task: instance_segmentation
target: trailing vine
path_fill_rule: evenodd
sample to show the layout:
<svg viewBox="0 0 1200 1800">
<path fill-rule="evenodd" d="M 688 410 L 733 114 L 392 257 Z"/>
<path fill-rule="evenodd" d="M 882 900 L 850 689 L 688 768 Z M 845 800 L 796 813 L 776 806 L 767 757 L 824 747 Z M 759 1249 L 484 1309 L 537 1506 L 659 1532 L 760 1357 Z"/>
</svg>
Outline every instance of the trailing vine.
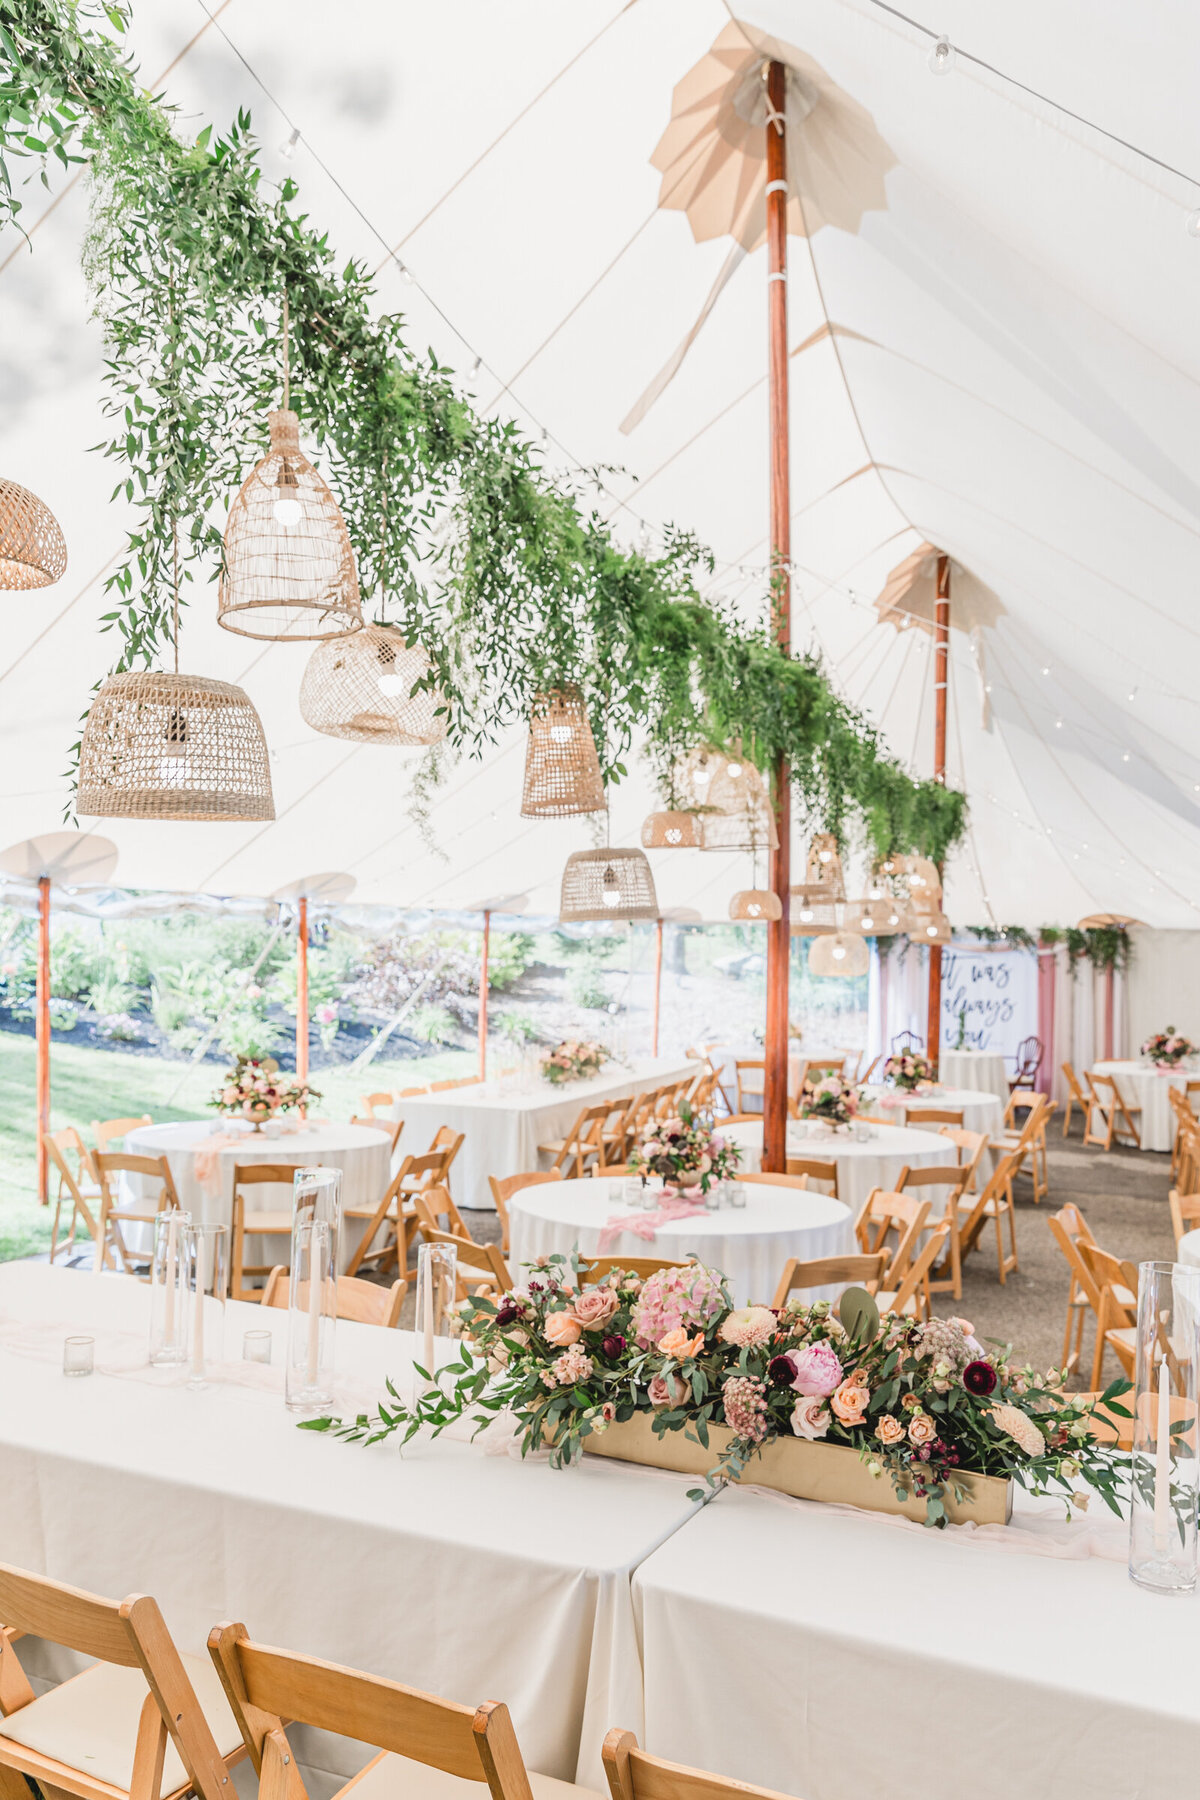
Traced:
<svg viewBox="0 0 1200 1800">
<path fill-rule="evenodd" d="M 1109 970 L 1124 971 L 1131 959 L 1133 946 L 1127 928 L 1120 926 L 1088 928 L 1043 926 L 1034 933 L 1020 926 L 970 926 L 965 928 L 975 937 L 990 944 L 1002 943 L 1011 948 L 1035 951 L 1040 947 L 1053 948 L 1061 944 L 1066 946 L 1071 973 L 1076 975 L 1080 961 L 1088 961 L 1099 973 Z"/>
<path fill-rule="evenodd" d="M 328 240 L 297 208 L 294 182 L 272 187 L 259 172 L 248 115 L 184 142 L 169 110 L 141 86 L 123 43 L 130 13 L 118 0 L 0 0 L 0 223 L 20 224 L 21 201 L 12 172 L 24 160 L 46 181 L 49 164 L 87 163 L 93 200 L 84 264 L 105 333 L 108 437 L 102 448 L 121 473 L 115 490 L 136 512 L 124 556 L 106 585 L 114 603 L 103 624 L 121 638 L 117 668 L 152 665 L 168 640 L 174 587 L 171 543 L 177 521 L 184 583 L 218 577 L 227 505 L 249 468 L 265 451 L 267 410 L 279 404 L 280 316 L 285 294 L 290 317 L 291 399 L 349 524 L 366 603 L 430 651 L 430 681 L 446 694 L 449 743 L 477 751 L 526 713 L 535 693 L 567 681 L 583 690 L 610 780 L 620 779 L 629 747 L 641 737 L 667 788 L 674 759 L 697 742 L 738 739 L 763 769 L 783 753 L 812 821 L 839 834 L 860 830 L 876 852 L 917 851 L 941 862 L 965 826 L 965 797 L 934 782 L 916 782 L 886 750 L 875 728 L 837 696 L 816 660 L 786 657 L 761 628 L 702 598 L 695 583 L 712 559 L 691 534 L 671 531 L 654 558 L 620 548 L 587 500 L 584 484 L 551 480 L 536 449 L 511 422 L 480 417 L 436 358 L 413 354 L 400 316 L 378 312 L 367 268 L 353 261 L 339 268 Z"/>
</svg>

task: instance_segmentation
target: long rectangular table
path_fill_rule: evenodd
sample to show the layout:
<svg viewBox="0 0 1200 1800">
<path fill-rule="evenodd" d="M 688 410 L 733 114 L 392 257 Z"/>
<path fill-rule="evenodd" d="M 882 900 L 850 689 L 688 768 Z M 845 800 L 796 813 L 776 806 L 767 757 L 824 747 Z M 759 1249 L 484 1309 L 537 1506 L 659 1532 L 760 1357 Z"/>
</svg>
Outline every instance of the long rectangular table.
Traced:
<svg viewBox="0 0 1200 1800">
<path fill-rule="evenodd" d="M 208 1630 L 220 1620 L 242 1619 L 255 1637 L 379 1673 L 472 1704 L 491 1698 L 508 1702 L 528 1764 L 543 1773 L 604 1788 L 598 1748 L 614 1723 L 641 1730 L 641 1667 L 630 1580 L 638 1563 L 693 1514 L 688 1477 L 657 1475 L 594 1458 L 568 1473 L 446 1439 L 366 1450 L 297 1430 L 281 1399 L 285 1312 L 234 1304 L 228 1308 L 227 1343 L 237 1357 L 245 1328 L 271 1328 L 275 1341 L 275 1387 L 161 1385 L 162 1371 L 132 1369 L 146 1340 L 149 1289 L 131 1279 L 14 1262 L 0 1266 L 0 1559 L 116 1598 L 137 1590 L 155 1594 L 181 1647 L 202 1654 Z M 339 1323 L 337 1361 L 352 1385 L 352 1406 L 382 1393 L 385 1375 L 407 1380 L 413 1343 L 409 1334 Z M 61 1338 L 76 1331 L 96 1334 L 98 1364 L 125 1364 L 131 1372 L 72 1379 L 61 1374 Z"/>
</svg>

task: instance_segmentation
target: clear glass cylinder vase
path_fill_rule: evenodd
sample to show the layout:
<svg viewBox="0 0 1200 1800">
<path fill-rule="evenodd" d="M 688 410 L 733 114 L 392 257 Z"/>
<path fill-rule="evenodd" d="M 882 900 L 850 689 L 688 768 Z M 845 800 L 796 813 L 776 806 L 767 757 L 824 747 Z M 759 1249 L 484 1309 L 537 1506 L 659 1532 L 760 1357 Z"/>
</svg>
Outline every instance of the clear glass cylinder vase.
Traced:
<svg viewBox="0 0 1200 1800">
<path fill-rule="evenodd" d="M 194 1385 L 203 1384 L 215 1366 L 224 1360 L 224 1332 L 229 1283 L 229 1228 L 225 1225 L 194 1224 L 187 1236 L 189 1281 L 188 1381 Z"/>
<path fill-rule="evenodd" d="M 414 1404 L 434 1389 L 439 1357 L 438 1339 L 450 1339 L 457 1294 L 457 1248 L 448 1244 L 420 1244 L 417 1255 L 417 1278 L 415 1302 L 415 1331 L 417 1342 L 414 1356 L 413 1389 Z M 442 1356 L 451 1346 L 444 1342 L 441 1347 Z"/>
<path fill-rule="evenodd" d="M 175 1207 L 160 1212 L 155 1218 L 151 1267 L 151 1315 L 148 1357 L 152 1365 L 183 1365 L 188 1357 L 188 1293 L 189 1289 L 188 1240 L 192 1225 L 191 1215 Z"/>
<path fill-rule="evenodd" d="M 1139 1267 L 1131 1494 L 1129 1574 L 1136 1585 L 1167 1595 L 1193 1593 L 1197 1582 L 1197 1509 L 1200 1498 L 1200 1464 L 1197 1441 L 1198 1365 L 1200 1361 L 1200 1271 L 1175 1262 L 1143 1262 Z"/>
<path fill-rule="evenodd" d="M 334 1401 L 334 1365 L 341 1214 L 341 1170 L 316 1167 L 298 1169 L 294 1177 L 287 1364 L 285 1390 L 289 1409 L 314 1414 L 329 1411 Z"/>
</svg>

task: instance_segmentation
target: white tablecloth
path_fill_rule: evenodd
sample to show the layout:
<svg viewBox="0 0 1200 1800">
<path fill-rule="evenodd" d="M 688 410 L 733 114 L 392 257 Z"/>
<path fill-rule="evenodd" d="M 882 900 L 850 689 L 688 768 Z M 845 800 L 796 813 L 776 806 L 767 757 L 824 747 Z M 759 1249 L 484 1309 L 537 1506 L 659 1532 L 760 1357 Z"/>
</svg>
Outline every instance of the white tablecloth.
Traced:
<svg viewBox="0 0 1200 1800">
<path fill-rule="evenodd" d="M 995 1142 L 1004 1130 L 1004 1101 L 998 1093 L 946 1086 L 928 1095 L 911 1095 L 899 1089 L 877 1087 L 873 1084 L 866 1091 L 868 1098 L 866 1110 L 883 1118 L 903 1113 L 912 1127 L 920 1128 L 919 1114 L 924 1110 L 962 1110 L 964 1129 L 985 1133 Z M 888 1101 L 896 1100 L 895 1108 L 883 1102 L 885 1095 Z"/>
<path fill-rule="evenodd" d="M 1093 1066 L 1093 1073 L 1114 1077 L 1118 1091 L 1127 1104 L 1141 1107 L 1141 1118 L 1133 1120 L 1139 1127 L 1142 1148 L 1147 1151 L 1170 1152 L 1175 1138 L 1174 1115 L 1167 1092 L 1172 1086 L 1182 1091 L 1190 1080 L 1200 1079 L 1200 1070 L 1194 1067 L 1173 1071 L 1160 1071 L 1145 1063 L 1133 1060 L 1097 1061 Z"/>
<path fill-rule="evenodd" d="M 691 1254 L 727 1275 L 735 1304 L 770 1303 L 786 1263 L 792 1256 L 809 1259 L 853 1253 L 853 1217 L 848 1207 L 826 1195 L 749 1182 L 745 1209 L 728 1208 L 666 1223 L 657 1230 L 653 1243 L 626 1230 L 614 1239 L 606 1252 L 615 1255 L 656 1255 L 679 1260 Z M 540 1256 L 577 1249 L 585 1256 L 597 1253 L 600 1230 L 612 1216 L 630 1211 L 622 1198 L 623 1179 L 586 1178 L 523 1189 L 510 1198 L 511 1264 L 516 1279 L 521 1264 Z M 838 1290 L 821 1290 L 812 1297 L 833 1297 Z"/>
<path fill-rule="evenodd" d="M 677 1057 L 640 1060 L 628 1066 L 610 1064 L 596 1078 L 555 1087 L 539 1082 L 532 1091 L 523 1091 L 492 1081 L 437 1093 L 396 1099 L 393 1116 L 406 1121 L 399 1148 L 402 1153 L 423 1153 L 441 1124 L 464 1134 L 464 1142 L 450 1170 L 450 1192 L 459 1206 L 495 1210 L 487 1177 L 535 1171 L 539 1167 L 538 1144 L 564 1138 L 584 1107 L 608 1099 L 617 1101 L 649 1088 L 663 1086 L 700 1072 L 700 1065 Z"/>
<path fill-rule="evenodd" d="M 1193 1230 L 1184 1234 L 1179 1242 L 1177 1250 L 1177 1260 L 1182 1263 L 1194 1267 L 1200 1267 L 1200 1230 Z"/>
<path fill-rule="evenodd" d="M 1196 1679 L 1200 1601 L 1149 1596 L 1130 1584 L 1123 1562 L 1056 1559 L 1001 1552 L 982 1542 L 955 1542 L 955 1533 L 902 1528 L 868 1514 L 849 1515 L 728 1489 L 642 1565 L 635 1578 L 645 1663 L 646 1747 L 653 1753 L 810 1800 L 1015 1800 L 1157 1800 L 1196 1793 L 1200 1766 L 1200 1686 Z M 689 1677 L 699 1646 L 720 1661 L 720 1687 Z"/>
<path fill-rule="evenodd" d="M 818 1134 L 794 1123 L 788 1127 L 788 1155 L 793 1157 L 836 1161 L 838 1169 L 838 1195 L 856 1217 L 874 1188 L 893 1189 L 905 1165 L 916 1167 L 956 1161 L 954 1147 L 929 1130 L 882 1125 L 870 1127 L 876 1135 L 863 1143 L 846 1134 Z M 723 1137 L 743 1148 L 742 1167 L 756 1170 L 761 1166 L 762 1128 L 758 1123 L 745 1122 L 721 1128 Z"/>
<path fill-rule="evenodd" d="M 299 1130 L 286 1129 L 276 1136 L 243 1127 L 239 1144 L 219 1149 L 219 1186 L 205 1188 L 197 1178 L 195 1156 L 213 1136 L 213 1126 L 205 1122 L 178 1122 L 137 1128 L 126 1136 L 128 1154 L 167 1157 L 182 1209 L 208 1224 L 231 1223 L 234 1170 L 239 1163 L 321 1164 L 342 1170 L 342 1206 L 364 1206 L 379 1203 L 389 1182 L 389 1138 L 383 1129 L 336 1123 L 307 1123 Z M 247 1211 L 288 1209 L 291 1201 L 283 1188 L 265 1187 L 251 1190 Z M 256 1240 L 250 1261 L 289 1261 L 288 1239 L 272 1237 Z M 341 1261 L 344 1268 L 362 1233 L 361 1225 L 342 1231 Z M 128 1245 L 146 1251 L 149 1243 L 136 1236 L 137 1228 L 124 1229 Z M 146 1184 L 140 1178 L 126 1177 L 127 1188 L 135 1193 Z M 219 1131 L 237 1131 L 239 1126 L 222 1120 Z"/>
<path fill-rule="evenodd" d="M 737 1087 L 736 1062 L 762 1060 L 766 1054 L 762 1043 L 745 1043 L 738 1045 L 715 1045 L 710 1048 L 711 1059 L 718 1070 L 721 1083 L 732 1108 L 737 1109 Z M 844 1057 L 848 1067 L 854 1067 L 858 1052 L 842 1050 L 820 1051 L 813 1049 L 805 1050 L 794 1039 L 789 1046 L 788 1069 L 789 1093 L 794 1094 L 798 1091 L 800 1074 L 808 1061 Z M 743 1094 L 745 1111 L 762 1112 L 762 1094 Z M 761 1083 L 763 1073 L 755 1071 L 748 1078 Z"/>
<path fill-rule="evenodd" d="M 999 1053 L 988 1051 L 943 1049 L 939 1054 L 938 1065 L 940 1078 L 949 1086 L 1006 1096 L 1011 1078 L 1005 1058 Z M 1047 1091 L 1046 1084 L 1039 1079 L 1039 1084 Z M 1039 1077 L 1045 1074 L 1044 1068 Z"/>
<path fill-rule="evenodd" d="M 146 1341 L 149 1289 L 130 1279 L 14 1262 L 0 1267 L 0 1538 L 3 1560 L 106 1595 L 154 1594 L 181 1648 L 203 1656 L 208 1630 L 220 1620 L 243 1620 L 255 1638 L 377 1673 L 473 1705 L 490 1698 L 508 1702 L 530 1768 L 602 1789 L 599 1745 L 614 1722 L 642 1731 L 640 1659 L 630 1581 L 637 1564 L 691 1515 L 693 1478 L 654 1473 L 594 1457 L 565 1472 L 448 1440 L 363 1449 L 297 1430 L 278 1392 L 216 1383 L 199 1391 L 146 1378 L 62 1376 L 60 1339 L 68 1333 L 95 1332 L 98 1363 L 113 1355 L 112 1332 L 133 1334 L 115 1352 L 135 1359 Z M 337 1367 L 369 1405 L 389 1372 L 406 1391 L 412 1336 L 343 1322 L 337 1326 Z M 231 1304 L 226 1337 L 236 1356 L 244 1328 L 271 1328 L 276 1342 L 275 1368 L 258 1372 L 281 1388 L 286 1313 Z"/>
</svg>

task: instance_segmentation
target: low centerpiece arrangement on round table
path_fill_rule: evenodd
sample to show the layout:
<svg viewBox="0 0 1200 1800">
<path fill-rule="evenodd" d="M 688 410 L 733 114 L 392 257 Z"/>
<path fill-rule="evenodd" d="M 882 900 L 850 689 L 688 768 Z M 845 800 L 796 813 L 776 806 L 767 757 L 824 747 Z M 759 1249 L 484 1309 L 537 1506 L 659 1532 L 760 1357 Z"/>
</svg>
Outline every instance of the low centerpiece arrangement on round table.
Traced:
<svg viewBox="0 0 1200 1800">
<path fill-rule="evenodd" d="M 714 1184 L 728 1179 L 736 1172 L 740 1156 L 740 1148 L 727 1142 L 715 1132 L 711 1113 L 695 1112 L 684 1100 L 677 1114 L 662 1120 L 651 1120 L 629 1153 L 628 1166 L 632 1173 L 660 1177 L 667 1193 L 677 1193 L 696 1198 L 707 1193 Z"/>
<path fill-rule="evenodd" d="M 544 1053 L 540 1060 L 539 1067 L 542 1078 L 552 1085 L 561 1085 L 593 1077 L 598 1074 L 605 1063 L 610 1060 L 610 1052 L 600 1042 L 568 1040 L 560 1043 Z"/>
<path fill-rule="evenodd" d="M 912 1093 L 926 1093 L 935 1091 L 937 1076 L 936 1067 L 926 1056 L 918 1052 L 909 1051 L 890 1056 L 884 1065 L 883 1078 L 897 1089 Z"/>
<path fill-rule="evenodd" d="M 210 1105 L 223 1114 L 248 1120 L 257 1132 L 275 1114 L 302 1108 L 322 1097 L 319 1091 L 282 1073 L 273 1058 L 260 1059 L 238 1057 L 234 1068 L 227 1072 L 220 1087 L 210 1100 Z"/>
<path fill-rule="evenodd" d="M 799 1111 L 801 1118 L 826 1123 L 834 1130 L 848 1129 L 859 1112 L 862 1102 L 862 1093 L 836 1073 L 830 1073 L 814 1082 L 806 1079 L 799 1095 Z"/>
<path fill-rule="evenodd" d="M 644 1279 L 622 1268 L 591 1284 L 584 1261 L 557 1255 L 532 1268 L 525 1285 L 493 1298 L 479 1296 L 458 1303 L 462 1355 L 438 1371 L 438 1385 L 410 1408 L 394 1389 L 374 1415 L 307 1421 L 306 1427 L 369 1443 L 399 1431 L 406 1443 L 425 1425 L 437 1433 L 473 1408 L 481 1426 L 504 1412 L 516 1423 L 523 1453 L 547 1447 L 554 1466 L 568 1466 L 588 1449 L 653 1463 L 653 1446 L 680 1432 L 695 1451 L 691 1464 L 662 1458 L 661 1466 L 706 1469 L 708 1482 L 763 1478 L 753 1459 L 790 1449 L 808 1462 L 847 1456 L 859 1482 L 856 1503 L 888 1510 L 915 1501 L 929 1526 L 970 1514 L 971 1489 L 1015 1480 L 1036 1494 L 1055 1494 L 1084 1507 L 1073 1488 L 1080 1475 L 1118 1512 L 1117 1493 L 1126 1476 L 1117 1446 L 1093 1436 L 1089 1423 L 1096 1408 L 1129 1418 L 1121 1399 L 1131 1384 L 1119 1379 L 1099 1399 L 1065 1394 L 1061 1373 L 1016 1366 L 1010 1349 L 987 1351 L 964 1320 L 882 1316 L 863 1289 L 848 1289 L 837 1315 L 826 1302 L 733 1308 L 723 1276 L 697 1263 L 668 1266 Z M 800 1494 L 785 1476 L 771 1484 Z"/>
<path fill-rule="evenodd" d="M 1141 1046 L 1141 1056 L 1160 1070 L 1172 1070 L 1191 1060 L 1195 1054 L 1195 1045 L 1182 1034 L 1177 1033 L 1173 1025 L 1168 1025 L 1164 1030 L 1149 1037 Z"/>
</svg>

